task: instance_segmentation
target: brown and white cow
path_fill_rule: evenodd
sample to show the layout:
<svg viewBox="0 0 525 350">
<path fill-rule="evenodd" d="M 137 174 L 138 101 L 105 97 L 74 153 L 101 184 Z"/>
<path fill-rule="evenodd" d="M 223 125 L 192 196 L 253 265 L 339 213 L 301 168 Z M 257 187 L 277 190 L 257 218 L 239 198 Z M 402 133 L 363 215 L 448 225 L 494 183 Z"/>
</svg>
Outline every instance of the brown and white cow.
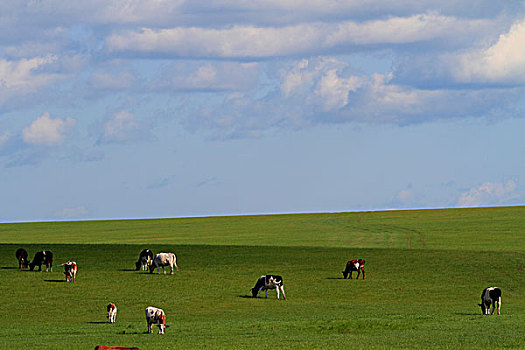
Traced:
<svg viewBox="0 0 525 350">
<path fill-rule="evenodd" d="M 261 275 L 257 281 L 255 286 L 252 289 L 252 295 L 254 298 L 259 296 L 262 290 L 266 291 L 266 299 L 268 295 L 268 290 L 275 289 L 277 294 L 277 299 L 281 298 L 280 297 L 280 292 L 282 292 L 283 298 L 286 301 L 286 296 L 284 290 L 282 277 L 278 275 Z"/>
<path fill-rule="evenodd" d="M 176 262 L 176 255 L 173 253 L 158 253 L 153 260 L 153 264 L 150 265 L 150 274 L 151 272 L 152 274 L 156 267 L 159 275 L 160 273 L 160 268 L 161 266 L 165 275 L 167 273 L 166 272 L 164 268 L 166 266 L 170 266 L 171 270 L 170 274 L 174 274 L 174 266 L 179 272 L 179 269 Z"/>
<path fill-rule="evenodd" d="M 47 273 L 49 269 L 52 273 L 53 257 L 53 253 L 50 251 L 40 251 L 36 253 L 33 260 L 29 265 L 30 270 L 33 271 L 36 265 L 37 266 L 38 266 L 40 272 L 42 269 L 41 265 L 46 265 L 46 271 Z"/>
<path fill-rule="evenodd" d="M 362 272 L 363 276 L 362 280 L 363 279 L 365 279 L 365 272 L 364 268 L 365 264 L 365 260 L 363 259 L 358 259 L 354 260 L 348 260 L 344 271 L 342 272 L 343 274 L 344 279 L 346 279 L 348 275 L 351 280 L 352 278 L 352 274 L 353 270 L 358 272 L 356 279 L 358 279 L 361 272 Z"/>
<path fill-rule="evenodd" d="M 64 272 L 67 283 L 72 281 L 75 282 L 77 270 L 77 266 L 76 262 L 72 261 L 69 261 L 65 263 L 57 266 L 64 266 Z"/>
<path fill-rule="evenodd" d="M 107 316 L 109 323 L 115 323 L 116 319 L 117 312 L 117 308 L 115 304 L 111 303 L 110 302 L 107 306 L 107 311 L 108 315 Z"/>
<path fill-rule="evenodd" d="M 148 249 L 143 249 L 140 254 L 138 261 L 134 264 L 136 264 L 136 270 L 142 269 L 143 271 L 147 271 L 153 262 L 153 255 L 152 251 Z"/>
<path fill-rule="evenodd" d="M 150 306 L 145 309 L 145 313 L 148 329 L 148 333 L 153 333 L 152 325 L 156 324 L 159 328 L 159 334 L 165 334 L 165 329 L 169 327 L 165 321 L 165 314 L 163 310 L 155 307 Z"/>
<path fill-rule="evenodd" d="M 25 249 L 21 248 L 19 248 L 16 252 L 16 257 L 18 261 L 19 265 L 19 269 L 23 268 L 27 268 L 29 264 L 28 255 L 27 251 Z"/>
<path fill-rule="evenodd" d="M 481 304 L 477 304 L 481 307 L 482 314 L 487 315 L 490 313 L 490 307 L 492 304 L 492 310 L 491 314 L 494 314 L 495 309 L 497 303 L 497 314 L 500 315 L 501 301 L 501 289 L 497 287 L 489 287 L 484 289 L 481 295 Z"/>
</svg>

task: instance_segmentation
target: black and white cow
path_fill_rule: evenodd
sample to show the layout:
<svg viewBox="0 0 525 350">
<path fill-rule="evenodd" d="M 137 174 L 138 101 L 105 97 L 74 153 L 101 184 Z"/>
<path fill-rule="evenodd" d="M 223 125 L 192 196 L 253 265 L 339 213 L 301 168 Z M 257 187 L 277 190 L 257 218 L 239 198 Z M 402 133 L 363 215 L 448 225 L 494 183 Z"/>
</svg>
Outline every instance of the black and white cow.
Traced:
<svg viewBox="0 0 525 350">
<path fill-rule="evenodd" d="M 39 267 L 39 271 L 42 271 L 42 265 L 46 265 L 46 272 L 50 271 L 52 272 L 53 257 L 53 253 L 50 251 L 40 251 L 35 254 L 33 261 L 29 264 L 29 266 L 31 271 L 33 271 L 36 265 L 37 266 Z"/>
<path fill-rule="evenodd" d="M 481 307 L 482 314 L 488 315 L 490 311 L 490 307 L 492 304 L 492 310 L 491 314 L 494 314 L 495 308 L 497 302 L 497 314 L 500 315 L 501 301 L 501 297 L 502 293 L 500 288 L 496 287 L 489 287 L 484 289 L 481 295 L 481 304 L 477 304 Z"/>
<path fill-rule="evenodd" d="M 153 255 L 152 251 L 148 249 L 143 249 L 140 254 L 138 260 L 136 263 L 136 270 L 142 269 L 143 271 L 147 271 L 149 267 L 153 262 Z"/>
<path fill-rule="evenodd" d="M 159 334 L 165 334 L 165 329 L 169 327 L 165 322 L 165 314 L 163 310 L 155 307 L 150 306 L 145 309 L 145 313 L 148 329 L 148 333 L 153 333 L 152 325 L 156 324 L 159 328 Z"/>
<path fill-rule="evenodd" d="M 171 270 L 170 274 L 174 274 L 174 266 L 179 272 L 179 269 L 176 262 L 176 255 L 173 253 L 158 253 L 153 260 L 153 264 L 150 265 L 150 274 L 151 272 L 152 274 L 156 267 L 159 275 L 160 273 L 160 268 L 161 266 L 165 275 L 167 273 L 166 272 L 164 268 L 166 266 L 170 266 Z"/>
<path fill-rule="evenodd" d="M 286 301 L 286 296 L 284 290 L 282 277 L 277 275 L 262 275 L 257 281 L 255 285 L 252 289 L 252 297 L 259 297 L 261 291 L 266 291 L 266 297 L 267 299 L 269 289 L 275 289 L 277 294 L 277 299 L 281 298 L 280 297 L 280 292 L 282 292 L 283 298 Z"/>
<path fill-rule="evenodd" d="M 19 265 L 19 269 L 23 268 L 27 268 L 29 263 L 28 256 L 28 254 L 26 250 L 22 248 L 19 248 L 16 252 L 16 257 L 18 261 Z"/>
<path fill-rule="evenodd" d="M 350 280 L 351 278 L 352 280 L 352 273 L 353 271 L 357 271 L 357 275 L 356 279 L 360 278 L 359 277 L 362 271 L 363 277 L 361 278 L 365 279 L 365 269 L 364 271 L 365 264 L 365 260 L 363 259 L 354 259 L 356 260 L 351 260 L 347 261 L 347 263 L 345 269 L 342 273 L 345 280 L 349 275 Z"/>
</svg>

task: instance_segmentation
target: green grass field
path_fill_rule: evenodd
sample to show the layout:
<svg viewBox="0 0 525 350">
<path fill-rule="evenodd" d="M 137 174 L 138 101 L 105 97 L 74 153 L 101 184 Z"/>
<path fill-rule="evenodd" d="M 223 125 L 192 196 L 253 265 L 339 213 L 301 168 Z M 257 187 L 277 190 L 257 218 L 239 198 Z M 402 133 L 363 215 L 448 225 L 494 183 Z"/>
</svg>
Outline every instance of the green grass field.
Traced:
<svg viewBox="0 0 525 350">
<path fill-rule="evenodd" d="M 145 349 L 231 348 L 404 349 L 466 349 L 525 348 L 525 207 L 282 215 L 146 220 L 0 224 L 0 292 L 2 303 L 0 310 L 0 349 L 93 349 L 97 344 L 135 346 Z M 48 249 L 54 252 L 56 265 L 73 258 L 80 265 L 76 283 L 64 283 L 63 269 L 56 267 L 53 273 L 20 271 L 14 255 L 18 247 L 24 247 L 32 257 L 37 250 Z M 181 271 L 167 276 L 134 271 L 134 264 L 140 251 L 146 247 L 155 251 L 174 251 Z M 248 296 L 258 276 L 266 273 L 282 274 L 288 301 L 276 300 L 274 291 L 270 291 L 268 299 L 253 299 Z M 503 290 L 502 316 L 483 316 L 478 305 L 482 289 L 494 284 Z M 166 310 L 168 327 L 165 335 L 147 334 L 144 310 L 149 304 Z M 366 258 L 366 280 L 343 280 L 341 272 L 348 258 Z M 119 307 L 116 325 L 107 323 L 105 307 L 111 301 Z"/>
</svg>

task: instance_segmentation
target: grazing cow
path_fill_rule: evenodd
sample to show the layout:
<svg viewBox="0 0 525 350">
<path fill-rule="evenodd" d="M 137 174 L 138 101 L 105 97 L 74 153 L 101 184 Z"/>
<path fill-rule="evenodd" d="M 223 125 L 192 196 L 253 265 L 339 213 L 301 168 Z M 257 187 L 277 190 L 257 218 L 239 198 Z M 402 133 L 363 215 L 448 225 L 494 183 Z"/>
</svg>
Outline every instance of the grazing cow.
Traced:
<svg viewBox="0 0 525 350">
<path fill-rule="evenodd" d="M 149 267 L 153 262 L 153 255 L 152 251 L 148 249 L 143 249 L 140 254 L 138 260 L 136 263 L 136 269 L 137 271 L 142 268 L 143 271 L 147 271 Z"/>
<path fill-rule="evenodd" d="M 497 302 L 497 314 L 500 315 L 501 301 L 501 297 L 502 293 L 500 288 L 496 287 L 489 287 L 484 289 L 481 295 L 481 304 L 477 304 L 481 307 L 482 314 L 488 315 L 490 310 L 490 306 L 492 305 L 492 310 L 491 314 L 494 314 L 495 308 Z"/>
<path fill-rule="evenodd" d="M 111 303 L 110 302 L 107 306 L 107 310 L 108 314 L 107 317 L 109 321 L 109 323 L 115 323 L 116 319 L 117 312 L 117 308 L 115 304 Z"/>
<path fill-rule="evenodd" d="M 73 281 L 74 283 L 75 281 L 77 270 L 77 266 L 76 262 L 72 261 L 69 261 L 67 262 L 58 266 L 64 266 L 64 272 L 66 279 L 67 282 Z"/>
<path fill-rule="evenodd" d="M 42 271 L 42 264 L 46 265 L 46 271 L 47 273 L 49 269 L 52 273 L 53 255 L 54 254 L 50 251 L 40 251 L 35 254 L 33 261 L 29 264 L 29 266 L 31 271 L 33 271 L 35 267 L 36 266 L 40 267 L 38 271 Z"/>
<path fill-rule="evenodd" d="M 352 274 L 353 270 L 358 272 L 356 279 L 358 279 L 361 272 L 362 272 L 363 276 L 362 280 L 363 279 L 365 279 L 365 269 L 364 271 L 365 260 L 363 259 L 358 259 L 354 260 L 350 260 L 347 262 L 345 270 L 342 272 L 345 280 L 349 274 L 349 279 L 352 279 Z"/>
<path fill-rule="evenodd" d="M 170 266 L 171 270 L 170 274 L 174 274 L 174 266 L 179 272 L 179 269 L 176 262 L 176 255 L 173 253 L 158 253 L 153 260 L 153 264 L 150 265 L 150 274 L 151 272 L 152 274 L 156 267 L 159 275 L 160 273 L 160 268 L 161 266 L 165 275 L 167 273 L 166 272 L 164 268 L 166 266 Z"/>
<path fill-rule="evenodd" d="M 16 257 L 18 261 L 19 265 L 19 269 L 23 268 L 27 268 L 29 263 L 28 258 L 28 254 L 26 250 L 22 248 L 19 248 L 16 252 Z"/>
<path fill-rule="evenodd" d="M 282 292 L 283 298 L 286 301 L 286 296 L 284 290 L 282 277 L 277 275 L 263 275 L 257 280 L 256 284 L 252 290 L 252 295 L 254 298 L 259 296 L 262 290 L 266 291 L 266 297 L 267 299 L 269 289 L 275 289 L 277 294 L 277 299 L 281 298 L 280 297 L 280 292 Z"/>
<path fill-rule="evenodd" d="M 156 324 L 159 328 L 159 334 L 164 334 L 166 328 L 170 327 L 165 323 L 165 314 L 163 310 L 155 307 L 150 306 L 145 309 L 145 314 L 148 327 L 148 333 L 153 333 L 153 329 L 152 328 L 153 324 Z"/>
</svg>

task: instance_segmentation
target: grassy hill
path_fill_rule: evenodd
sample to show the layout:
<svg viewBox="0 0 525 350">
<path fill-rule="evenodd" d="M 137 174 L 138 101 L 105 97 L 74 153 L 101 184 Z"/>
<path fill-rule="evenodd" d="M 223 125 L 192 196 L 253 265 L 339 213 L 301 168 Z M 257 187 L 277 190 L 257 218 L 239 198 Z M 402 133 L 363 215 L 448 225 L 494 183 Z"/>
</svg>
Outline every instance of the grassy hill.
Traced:
<svg viewBox="0 0 525 350">
<path fill-rule="evenodd" d="M 4 224 L 0 227 L 0 291 L 3 306 L 0 310 L 0 349 L 92 349 L 98 344 L 138 346 L 144 349 L 233 348 L 293 348 L 374 349 L 411 348 L 436 349 L 525 348 L 522 328 L 525 323 L 525 207 L 495 208 L 225 217 L 176 219 Z M 50 249 L 55 253 L 56 265 L 71 259 L 78 261 L 79 269 L 76 283 L 64 283 L 62 270 L 55 268 L 53 273 L 19 272 L 14 254 L 18 247 L 24 247 L 32 257 L 37 250 Z M 172 251 L 177 254 L 180 272 L 167 276 L 134 271 L 134 261 L 145 246 L 156 252 Z M 277 273 L 283 276 L 288 301 L 278 301 L 271 290 L 268 299 L 253 299 L 248 296 L 257 278 L 263 273 Z M 478 305 L 482 288 L 497 284 L 503 291 L 502 316 L 482 316 Z M 150 305 L 164 308 L 170 326 L 164 336 L 145 334 L 144 308 Z M 343 280 L 341 271 L 349 258 L 366 258 L 366 280 Z M 107 324 L 104 306 L 111 301 L 119 307 L 116 325 Z"/>
</svg>

